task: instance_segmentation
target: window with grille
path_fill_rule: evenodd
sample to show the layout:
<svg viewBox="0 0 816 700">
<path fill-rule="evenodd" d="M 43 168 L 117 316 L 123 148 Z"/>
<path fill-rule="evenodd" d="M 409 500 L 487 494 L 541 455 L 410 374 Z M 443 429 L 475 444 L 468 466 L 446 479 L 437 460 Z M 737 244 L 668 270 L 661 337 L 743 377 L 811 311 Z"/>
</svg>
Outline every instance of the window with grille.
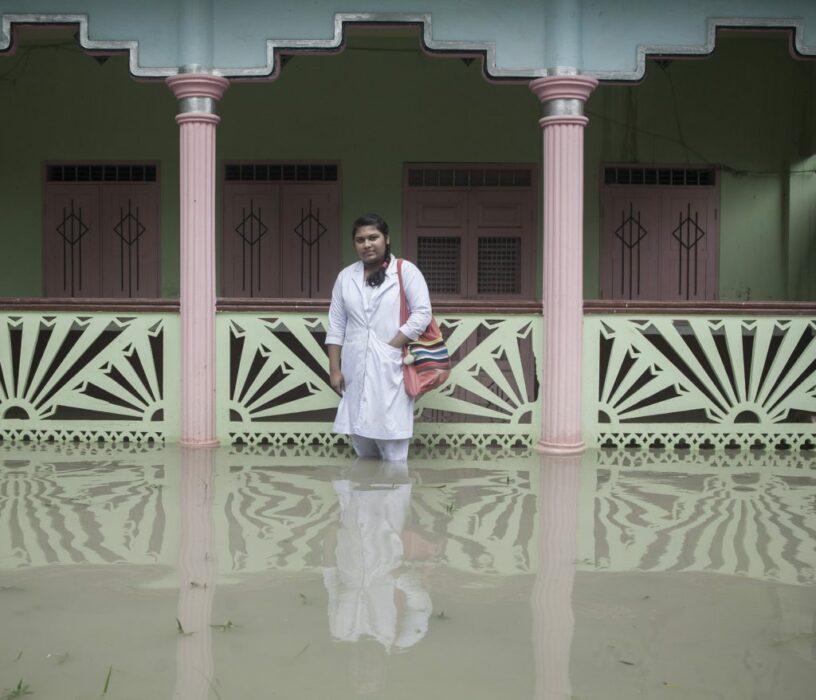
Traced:
<svg viewBox="0 0 816 700">
<path fill-rule="evenodd" d="M 43 234 L 44 295 L 52 297 L 101 298 L 151 298 L 160 296 L 159 262 L 160 250 L 158 166 L 154 163 L 49 163 L 45 167 Z"/>
<path fill-rule="evenodd" d="M 655 166 L 606 166 L 604 170 L 600 228 L 601 250 L 601 297 L 608 299 L 675 301 L 712 300 L 718 298 L 719 200 L 716 172 L 710 168 L 686 168 Z"/>
<path fill-rule="evenodd" d="M 425 277 L 432 295 L 439 298 L 484 299 L 509 299 L 532 298 L 535 254 L 535 192 L 532 166 L 506 165 L 436 165 L 406 165 L 405 174 L 404 208 L 405 256 L 415 261 Z"/>
<path fill-rule="evenodd" d="M 225 164 L 224 176 L 223 224 L 221 233 L 222 265 L 221 291 L 224 297 L 253 298 L 329 298 L 334 280 L 340 268 L 340 252 L 339 169 L 337 163 L 295 163 L 253 162 Z"/>
<path fill-rule="evenodd" d="M 521 290 L 520 277 L 522 241 L 520 237 L 483 237 L 478 239 L 477 273 L 477 288 L 479 294 L 507 294 L 518 295 Z"/>
<path fill-rule="evenodd" d="M 431 294 L 456 294 L 461 287 L 460 272 L 461 240 L 455 237 L 439 237 L 419 236 L 417 240 L 417 249 L 416 262 L 425 275 Z"/>
</svg>

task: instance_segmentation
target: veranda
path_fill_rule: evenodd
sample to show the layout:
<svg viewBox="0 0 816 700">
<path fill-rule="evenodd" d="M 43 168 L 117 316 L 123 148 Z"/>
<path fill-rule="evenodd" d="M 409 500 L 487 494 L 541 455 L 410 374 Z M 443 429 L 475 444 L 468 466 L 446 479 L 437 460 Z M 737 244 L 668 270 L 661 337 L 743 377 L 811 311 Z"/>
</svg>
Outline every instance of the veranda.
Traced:
<svg viewBox="0 0 816 700">
<path fill-rule="evenodd" d="M 790 31 L 719 31 L 712 56 L 684 61 L 665 56 L 649 59 L 641 82 L 624 84 L 579 78 L 568 101 L 586 103 L 587 125 L 568 114 L 577 136 L 556 161 L 542 151 L 539 101 L 526 80 L 486 80 L 483 55 L 437 56 L 422 48 L 422 26 L 345 26 L 342 50 L 330 55 L 285 54 L 271 80 L 226 81 L 210 75 L 199 85 L 175 79 L 184 114 L 201 100 L 219 103 L 220 120 L 210 162 L 179 159 L 174 96 L 163 81 L 133 79 L 126 54 L 84 50 L 73 23 L 14 26 L 13 50 L 0 57 L 0 122 L 7 137 L 0 173 L 2 260 L 0 264 L 0 435 L 3 440 L 157 441 L 325 444 L 343 441 L 329 432 L 336 399 L 328 384 L 322 338 L 330 284 L 339 267 L 352 261 L 349 224 L 362 210 L 379 210 L 395 229 L 395 251 L 418 261 L 434 290 L 435 308 L 457 362 L 448 385 L 418 402 L 417 440 L 427 445 L 529 447 L 566 451 L 603 446 L 812 449 L 816 406 L 816 284 L 812 271 L 816 255 L 816 63 L 790 54 Z M 208 259 L 217 263 L 214 357 L 198 343 L 195 327 L 209 323 L 206 298 L 181 324 L 179 291 L 209 274 Z M 213 221 L 186 205 L 194 188 L 212 198 Z M 572 189 L 580 215 L 558 213 L 559 187 Z M 565 96 L 544 94 L 552 83 L 534 85 L 547 110 Z M 214 404 L 202 402 L 199 388 L 213 375 Z M 205 428 L 185 426 L 182 415 L 199 411 Z M 583 327 L 568 320 L 576 304 L 583 304 Z M 193 374 L 182 372 L 182 357 L 198 358 Z M 578 278 L 578 297 L 562 294 Z M 194 182 L 209 167 L 214 182 Z M 215 140 L 215 116 L 205 126 Z"/>
</svg>

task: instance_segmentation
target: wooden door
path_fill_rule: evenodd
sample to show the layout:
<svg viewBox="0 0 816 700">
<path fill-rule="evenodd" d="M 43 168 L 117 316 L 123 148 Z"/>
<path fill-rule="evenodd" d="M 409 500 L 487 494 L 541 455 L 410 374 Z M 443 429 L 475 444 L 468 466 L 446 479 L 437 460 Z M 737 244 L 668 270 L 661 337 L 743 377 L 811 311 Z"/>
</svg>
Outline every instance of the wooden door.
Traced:
<svg viewBox="0 0 816 700">
<path fill-rule="evenodd" d="M 99 297 L 101 288 L 100 271 L 100 248 L 98 187 L 91 185 L 48 185 L 45 191 L 45 204 L 43 238 L 43 257 L 44 295 L 54 297 Z"/>
<path fill-rule="evenodd" d="M 159 258 L 160 245 L 159 224 L 159 194 L 157 185 L 116 185 L 100 185 L 101 209 L 100 229 L 102 262 L 101 273 L 101 293 L 103 297 L 124 298 L 150 298 L 160 296 L 160 281 Z"/>
<path fill-rule="evenodd" d="M 718 257 L 719 224 L 716 198 L 712 196 L 712 188 L 676 187 L 665 188 L 662 200 L 661 233 L 660 300 L 687 301 L 716 299 L 718 295 L 717 273 Z"/>
<path fill-rule="evenodd" d="M 605 189 L 602 206 L 601 255 L 601 283 L 602 297 L 612 299 L 652 300 L 660 298 L 660 230 L 661 202 L 660 193 L 654 190 L 632 187 L 610 187 Z"/>
<path fill-rule="evenodd" d="M 280 268 L 279 201 L 279 185 L 265 183 L 228 183 L 224 185 L 222 241 L 222 295 L 229 297 L 250 297 L 273 298 L 282 296 Z"/>
<path fill-rule="evenodd" d="M 281 232 L 283 263 L 281 267 L 281 295 L 287 298 L 330 298 L 333 284 L 341 266 L 341 238 L 338 190 L 336 186 L 315 184 L 301 185 L 293 184 L 281 186 L 282 209 Z"/>
</svg>

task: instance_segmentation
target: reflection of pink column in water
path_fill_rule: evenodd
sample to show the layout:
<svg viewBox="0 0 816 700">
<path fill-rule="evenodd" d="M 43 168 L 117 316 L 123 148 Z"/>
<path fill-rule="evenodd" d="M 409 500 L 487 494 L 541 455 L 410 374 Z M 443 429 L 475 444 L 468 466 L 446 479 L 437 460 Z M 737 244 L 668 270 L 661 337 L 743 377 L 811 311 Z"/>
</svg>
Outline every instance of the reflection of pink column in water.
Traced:
<svg viewBox="0 0 816 700">
<path fill-rule="evenodd" d="M 582 383 L 583 280 L 583 136 L 587 119 L 583 115 L 583 104 L 597 84 L 595 79 L 584 76 L 552 76 L 531 81 L 530 87 L 543 104 L 543 115 L 539 122 L 543 129 L 543 184 L 544 188 L 543 263 L 543 321 L 542 434 L 538 447 L 541 452 L 553 454 L 570 454 L 583 452 L 581 399 Z"/>
<path fill-rule="evenodd" d="M 174 700 L 207 700 L 214 672 L 211 631 L 212 608 L 216 581 L 216 563 L 213 550 L 214 542 L 214 528 L 212 514 L 215 450 L 192 450 L 183 448 L 180 503 L 181 519 L 181 546 L 179 558 L 179 586 L 178 619 L 182 627 L 177 643 L 177 674 Z"/>
<path fill-rule="evenodd" d="M 539 493 L 537 497 L 538 523 L 538 566 L 533 591 L 532 603 L 536 682 L 534 700 L 553 700 L 572 697 L 569 670 L 571 644 L 574 628 L 572 597 L 577 551 L 578 506 L 581 472 L 581 456 L 541 457 Z"/>
<path fill-rule="evenodd" d="M 229 82 L 221 77 L 207 74 L 181 73 L 166 80 L 180 102 L 182 112 L 175 118 L 180 127 L 180 193 L 181 287 L 180 300 L 182 369 L 181 444 L 205 446 L 217 444 L 215 422 L 215 131 L 220 118 L 213 113 L 216 100 L 220 99 Z"/>
</svg>

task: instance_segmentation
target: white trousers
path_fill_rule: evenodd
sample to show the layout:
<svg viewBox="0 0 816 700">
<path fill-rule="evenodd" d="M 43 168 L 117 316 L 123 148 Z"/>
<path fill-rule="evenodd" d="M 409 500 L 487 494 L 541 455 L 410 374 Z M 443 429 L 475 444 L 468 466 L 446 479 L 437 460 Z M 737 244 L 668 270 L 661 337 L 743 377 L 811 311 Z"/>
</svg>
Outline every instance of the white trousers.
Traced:
<svg viewBox="0 0 816 700">
<path fill-rule="evenodd" d="M 391 462 L 405 462 L 407 459 L 410 439 L 374 439 L 352 434 L 351 439 L 352 445 L 357 455 L 362 458 L 377 458 Z"/>
</svg>

